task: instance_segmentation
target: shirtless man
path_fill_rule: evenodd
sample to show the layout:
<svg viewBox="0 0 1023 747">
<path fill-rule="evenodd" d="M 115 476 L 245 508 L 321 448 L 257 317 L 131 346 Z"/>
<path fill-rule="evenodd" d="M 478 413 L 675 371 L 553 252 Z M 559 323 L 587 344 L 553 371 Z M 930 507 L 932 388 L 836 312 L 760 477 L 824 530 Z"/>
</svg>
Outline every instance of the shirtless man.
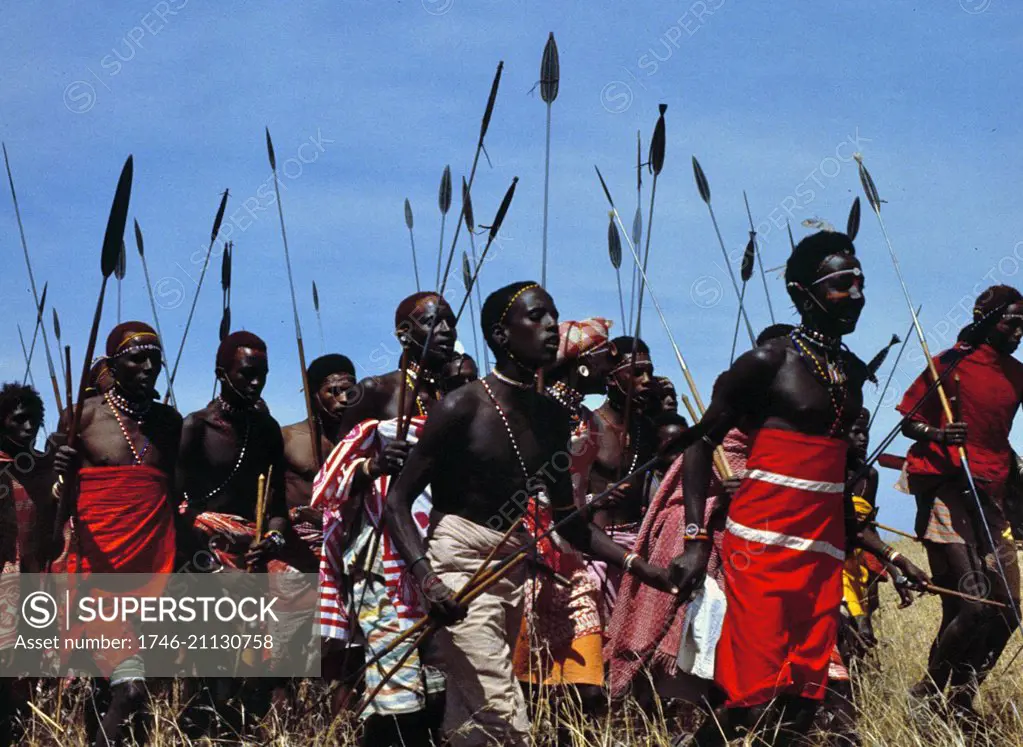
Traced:
<svg viewBox="0 0 1023 747">
<path fill-rule="evenodd" d="M 619 363 L 608 377 L 607 399 L 595 412 L 594 431 L 600 446 L 590 474 L 589 493 L 595 494 L 652 457 L 658 448 L 657 429 L 649 416 L 659 411 L 661 391 L 656 379 L 648 347 L 642 340 L 622 336 L 611 340 L 620 357 Z M 615 497 L 594 513 L 593 521 L 617 543 L 630 551 L 634 547 L 642 521 L 647 498 L 647 474 L 637 476 L 616 493 Z M 605 630 L 612 616 L 621 575 L 615 568 L 607 569 L 600 561 L 589 563 L 590 570 L 601 591 L 601 617 Z M 628 435 L 625 432 L 625 409 L 629 409 Z M 631 407 L 626 408 L 629 392 L 633 394 Z"/>
<path fill-rule="evenodd" d="M 126 322 L 115 327 L 106 340 L 106 365 L 112 377 L 112 388 L 84 402 L 75 450 L 61 446 L 54 465 L 72 499 L 64 504 L 77 521 L 68 561 L 68 572 L 166 574 L 173 571 L 175 536 L 171 501 L 182 421 L 175 409 L 154 401 L 156 381 L 163 362 L 157 332 L 142 322 Z M 96 744 L 113 744 L 121 737 L 125 721 L 142 710 L 148 700 L 142 657 L 132 649 L 94 656 L 100 673 L 109 678 L 111 702 L 95 732 Z"/>
<path fill-rule="evenodd" d="M 517 522 L 532 495 L 548 494 L 555 519 L 569 515 L 574 509 L 568 447 L 572 424 L 562 404 L 537 392 L 533 381 L 536 371 L 553 363 L 559 347 L 558 312 L 551 297 L 534 282 L 519 282 L 490 294 L 482 308 L 481 327 L 497 362 L 494 372 L 451 393 L 431 413 L 420 441 L 387 497 L 386 516 L 399 551 L 429 602 L 430 614 L 442 623 L 462 622 L 437 634 L 449 683 L 444 728 L 453 745 L 491 744 L 527 745 L 530 731 L 524 696 L 512 669 L 512 648 L 518 634 L 525 572 L 520 565 L 464 607 L 451 590 L 461 589 L 492 551 L 496 560 L 509 555 L 526 540 L 521 530 L 502 543 L 503 534 Z M 670 588 L 664 572 L 615 544 L 600 530 L 576 515 L 559 533 L 575 546 L 617 567 L 624 567 L 646 581 Z M 434 506 L 427 549 L 411 515 L 412 502 L 428 483 L 433 487 Z"/>
<path fill-rule="evenodd" d="M 217 350 L 215 373 L 221 384 L 221 393 L 208 406 L 185 417 L 176 472 L 184 506 L 179 515 L 179 558 L 191 571 L 212 571 L 222 567 L 231 570 L 264 569 L 269 562 L 281 559 L 290 532 L 284 488 L 285 473 L 283 440 L 278 422 L 268 413 L 260 397 L 269 374 L 266 344 L 252 332 L 240 331 L 226 336 Z M 213 691 L 209 694 L 213 707 L 237 729 L 242 727 L 236 712 L 225 707 L 238 688 L 236 680 L 226 677 L 200 682 Z M 273 470 L 262 538 L 255 538 L 257 485 L 259 476 Z M 234 667 L 234 651 L 225 652 L 224 669 Z M 199 716 L 194 726 L 206 733 L 212 727 Z M 269 704 L 265 693 L 260 690 L 257 711 Z"/>
<path fill-rule="evenodd" d="M 759 728 L 769 735 L 780 720 L 782 742 L 806 731 L 826 689 L 829 660 L 837 642 L 847 530 L 845 496 L 847 431 L 860 412 L 866 365 L 841 347 L 841 336 L 853 332 L 864 304 L 863 273 L 851 241 L 844 234 L 820 232 L 802 240 L 787 262 L 785 280 L 803 323 L 789 337 L 772 340 L 741 356 L 717 381 L 710 404 L 700 425 L 709 435 L 687 448 L 683 467 L 686 517 L 702 517 L 711 476 L 713 450 L 731 428 L 744 419 L 758 431 L 747 463 L 748 473 L 730 503 L 722 547 L 728 607 L 716 652 L 715 683 L 727 694 L 727 730 Z M 691 520 L 685 530 L 685 549 L 672 563 L 673 578 L 687 599 L 703 580 L 711 547 L 710 537 L 702 522 Z M 718 725 L 711 720 L 691 739 L 696 745 L 722 744 Z M 921 581 L 921 572 L 900 556 L 894 562 L 908 576 Z"/>
</svg>

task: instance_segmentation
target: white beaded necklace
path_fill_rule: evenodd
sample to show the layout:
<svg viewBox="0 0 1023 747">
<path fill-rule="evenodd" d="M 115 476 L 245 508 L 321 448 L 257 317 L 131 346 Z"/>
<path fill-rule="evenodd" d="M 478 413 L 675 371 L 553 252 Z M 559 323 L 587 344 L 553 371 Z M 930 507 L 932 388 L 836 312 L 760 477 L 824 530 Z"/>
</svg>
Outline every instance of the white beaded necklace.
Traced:
<svg viewBox="0 0 1023 747">
<path fill-rule="evenodd" d="M 525 481 L 528 483 L 531 476 L 525 463 L 513 431 L 504 411 L 490 387 L 484 379 L 479 380 L 499 415 L 504 425 L 513 449 L 520 466 Z M 542 500 L 542 496 L 546 496 L 546 492 L 542 488 L 537 495 L 538 500 Z M 528 385 L 524 388 L 530 388 Z"/>
<path fill-rule="evenodd" d="M 111 390 L 104 394 L 105 401 L 116 419 L 123 436 L 133 455 L 135 465 L 141 465 L 150 447 L 150 441 L 143 435 L 144 444 L 141 454 L 137 449 L 124 424 L 118 410 L 122 409 L 128 415 L 135 419 L 141 435 L 141 428 L 143 424 L 143 417 L 127 406 L 127 401 L 115 394 Z"/>
</svg>

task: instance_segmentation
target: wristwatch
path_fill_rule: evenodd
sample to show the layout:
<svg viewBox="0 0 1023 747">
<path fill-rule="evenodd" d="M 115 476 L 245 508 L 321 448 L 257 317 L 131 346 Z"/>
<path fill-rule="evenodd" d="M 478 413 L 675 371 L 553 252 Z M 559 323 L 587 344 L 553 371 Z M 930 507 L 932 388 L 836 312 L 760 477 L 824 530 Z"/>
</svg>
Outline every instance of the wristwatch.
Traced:
<svg viewBox="0 0 1023 747">
<path fill-rule="evenodd" d="M 696 523 L 690 523 L 685 526 L 683 536 L 686 541 L 705 541 L 709 539 L 709 536 L 706 531 Z"/>
</svg>

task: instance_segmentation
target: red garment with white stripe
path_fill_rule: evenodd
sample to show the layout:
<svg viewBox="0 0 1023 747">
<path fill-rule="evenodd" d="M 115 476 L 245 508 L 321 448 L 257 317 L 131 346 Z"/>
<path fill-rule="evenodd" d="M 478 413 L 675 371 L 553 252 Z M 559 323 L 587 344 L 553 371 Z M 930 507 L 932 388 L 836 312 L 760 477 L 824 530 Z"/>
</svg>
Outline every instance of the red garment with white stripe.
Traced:
<svg viewBox="0 0 1023 747">
<path fill-rule="evenodd" d="M 830 658 L 836 646 L 843 589 L 841 575 L 845 553 L 845 530 L 843 500 L 847 445 L 845 441 L 773 429 L 761 429 L 754 442 L 747 466 L 748 474 L 732 500 L 722 544 L 727 610 L 716 654 L 715 681 L 726 693 L 731 708 L 765 703 L 781 693 L 816 699 L 824 698 Z"/>
<path fill-rule="evenodd" d="M 362 495 L 353 495 L 353 482 L 363 460 L 374 457 L 396 436 L 397 420 L 386 421 L 366 420 L 356 426 L 334 449 L 314 479 L 311 506 L 323 509 L 323 552 L 320 567 L 319 622 L 322 636 L 347 640 L 350 636 L 349 603 L 344 555 L 354 537 L 349 535 L 356 530 L 350 517 L 344 522 L 353 500 L 361 500 L 361 510 L 365 519 L 379 531 L 390 477 L 384 474 L 373 481 L 370 488 Z M 385 585 L 403 629 L 410 626 L 424 614 L 417 587 L 405 570 L 405 566 L 388 532 L 384 530 L 381 535 L 380 545 Z M 428 492 L 417 498 L 413 508 L 413 516 L 424 535 L 429 523 L 430 500 Z M 413 417 L 405 440 L 413 444 L 418 440 L 425 422 L 424 417 Z"/>
</svg>

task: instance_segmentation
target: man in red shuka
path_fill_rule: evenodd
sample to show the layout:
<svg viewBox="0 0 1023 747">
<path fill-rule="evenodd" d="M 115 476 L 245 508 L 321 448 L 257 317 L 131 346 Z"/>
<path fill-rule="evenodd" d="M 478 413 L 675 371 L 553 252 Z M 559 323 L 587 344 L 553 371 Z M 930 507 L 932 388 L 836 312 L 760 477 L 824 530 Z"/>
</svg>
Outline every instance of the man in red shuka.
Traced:
<svg viewBox="0 0 1023 747">
<path fill-rule="evenodd" d="M 919 699 L 937 695 L 949 685 L 953 711 L 964 718 L 973 716 L 972 702 L 981 682 L 995 664 L 1019 620 L 1019 567 L 1004 503 L 1012 456 L 1008 437 L 1023 394 L 1023 364 L 1012 357 L 1023 336 L 1023 297 L 1018 290 L 1004 285 L 990 287 L 979 296 L 974 307 L 974 319 L 997 320 L 984 343 L 970 351 L 961 337 L 953 350 L 968 353 L 944 382 L 946 393 L 953 399 L 957 423 L 945 421 L 937 393 L 932 393 L 902 429 L 904 434 L 915 442 L 908 452 L 906 466 L 910 488 L 918 503 L 916 532 L 923 539 L 933 576 L 939 585 L 985 596 L 1015 608 L 999 608 L 943 595 L 942 618 L 923 679 L 910 692 Z M 915 408 L 933 380 L 925 370 L 907 390 L 897 410 L 905 414 Z M 960 463 L 957 446 L 965 445 L 984 514 L 980 518 Z M 934 359 L 939 375 L 947 365 L 944 352 Z M 981 521 L 985 522 L 997 546 L 993 550 Z"/>
</svg>

